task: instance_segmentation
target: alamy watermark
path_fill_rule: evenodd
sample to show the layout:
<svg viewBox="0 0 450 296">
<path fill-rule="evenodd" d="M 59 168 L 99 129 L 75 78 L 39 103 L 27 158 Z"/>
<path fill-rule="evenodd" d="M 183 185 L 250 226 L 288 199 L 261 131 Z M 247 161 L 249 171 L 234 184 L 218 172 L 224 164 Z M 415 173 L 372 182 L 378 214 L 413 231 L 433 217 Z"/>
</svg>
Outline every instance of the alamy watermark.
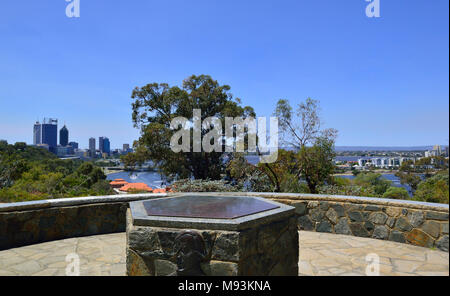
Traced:
<svg viewBox="0 0 450 296">
<path fill-rule="evenodd" d="M 65 12 L 67 17 L 70 18 L 74 18 L 72 17 L 79 18 L 80 16 L 80 0 L 64 0 L 69 3 L 67 4 Z"/>
<path fill-rule="evenodd" d="M 67 265 L 65 270 L 66 276 L 80 276 L 80 259 L 78 254 L 76 253 L 70 253 L 66 256 L 65 260 L 67 263 Z"/>
<path fill-rule="evenodd" d="M 380 16 L 380 0 L 366 0 L 365 1 L 370 3 L 366 6 L 366 10 L 365 12 L 367 17 L 372 18 L 379 18 Z"/>
<path fill-rule="evenodd" d="M 368 264 L 366 268 L 365 272 L 367 276 L 379 276 L 380 274 L 380 259 L 379 255 L 374 253 L 369 253 L 365 258 L 365 259 Z"/>
<path fill-rule="evenodd" d="M 243 118 L 239 117 L 234 118 L 230 117 L 225 117 L 225 133 L 220 119 L 216 117 L 209 117 L 201 121 L 201 109 L 193 109 L 193 117 L 191 121 L 184 117 L 178 117 L 173 119 L 170 126 L 172 130 L 179 129 L 171 138 L 170 144 L 172 151 L 176 153 L 183 152 L 223 152 L 224 147 L 226 152 L 245 152 L 245 139 L 247 136 L 247 152 L 260 154 L 260 163 L 272 163 L 276 161 L 278 157 L 278 118 L 274 117 L 270 117 L 270 130 L 267 134 L 267 121 L 265 117 L 260 117 L 256 119 L 252 117 Z M 191 144 L 191 127 L 193 132 L 192 146 Z M 202 136 L 202 131 L 209 131 Z M 247 133 L 244 131 L 247 126 Z"/>
</svg>

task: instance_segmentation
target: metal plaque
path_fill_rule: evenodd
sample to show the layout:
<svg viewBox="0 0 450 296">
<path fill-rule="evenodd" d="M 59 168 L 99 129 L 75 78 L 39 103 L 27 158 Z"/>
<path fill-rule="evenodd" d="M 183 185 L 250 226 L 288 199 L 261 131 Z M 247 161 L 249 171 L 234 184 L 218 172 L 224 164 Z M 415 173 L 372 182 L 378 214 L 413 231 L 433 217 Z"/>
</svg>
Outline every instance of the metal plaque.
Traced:
<svg viewBox="0 0 450 296">
<path fill-rule="evenodd" d="M 197 218 L 224 219 L 232 219 L 280 208 L 277 205 L 250 197 L 228 196 L 193 196 L 182 196 L 178 197 L 157 199 L 143 202 L 144 208 L 149 216 L 163 216 L 174 217 Z"/>
</svg>

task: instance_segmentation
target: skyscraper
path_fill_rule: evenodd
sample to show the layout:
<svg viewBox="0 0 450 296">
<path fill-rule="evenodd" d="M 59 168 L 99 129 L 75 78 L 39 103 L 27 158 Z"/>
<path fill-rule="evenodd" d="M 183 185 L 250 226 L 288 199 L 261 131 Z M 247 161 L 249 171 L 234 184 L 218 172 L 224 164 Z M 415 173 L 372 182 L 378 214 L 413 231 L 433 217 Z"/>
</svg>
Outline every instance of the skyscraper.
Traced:
<svg viewBox="0 0 450 296">
<path fill-rule="evenodd" d="M 109 138 L 104 138 L 103 147 L 103 152 L 109 154 L 110 154 L 110 143 Z"/>
<path fill-rule="evenodd" d="M 103 145 L 104 137 L 99 137 L 99 149 L 100 153 L 103 153 Z"/>
<path fill-rule="evenodd" d="M 99 149 L 101 153 L 110 153 L 110 142 L 108 138 L 106 137 L 99 137 Z"/>
<path fill-rule="evenodd" d="M 95 157 L 96 149 L 96 145 L 95 141 L 96 142 L 95 138 L 90 138 L 89 141 L 89 154 L 91 157 Z"/>
<path fill-rule="evenodd" d="M 69 132 L 66 126 L 64 125 L 62 129 L 61 127 L 60 134 L 60 145 L 62 146 L 66 146 L 68 145 L 69 137 Z"/>
<path fill-rule="evenodd" d="M 50 119 L 46 120 L 45 117 L 42 124 L 37 121 L 34 126 L 33 135 L 33 143 L 36 145 L 46 144 L 49 148 L 49 151 L 56 153 L 57 141 L 57 127 L 58 119 Z"/>
<path fill-rule="evenodd" d="M 33 144 L 35 145 L 42 144 L 42 143 L 41 125 L 39 121 L 36 121 L 35 125 L 34 123 L 33 138 Z"/>
</svg>

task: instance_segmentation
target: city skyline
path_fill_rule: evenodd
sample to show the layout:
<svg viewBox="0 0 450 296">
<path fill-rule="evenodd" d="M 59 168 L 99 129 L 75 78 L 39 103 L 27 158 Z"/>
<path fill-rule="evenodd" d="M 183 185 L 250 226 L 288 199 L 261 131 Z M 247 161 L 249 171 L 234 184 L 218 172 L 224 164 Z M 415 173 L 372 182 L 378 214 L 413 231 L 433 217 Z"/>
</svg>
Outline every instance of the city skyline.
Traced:
<svg viewBox="0 0 450 296">
<path fill-rule="evenodd" d="M 295 104 L 310 97 L 321 101 L 323 125 L 339 130 L 336 146 L 399 146 L 448 145 L 449 121 L 448 1 L 407 1 L 408 5 L 400 1 L 382 1 L 381 18 L 368 19 L 365 13 L 366 1 L 289 1 L 274 7 L 269 0 L 253 3 L 200 1 L 194 4 L 178 1 L 152 4 L 141 1 L 111 4 L 107 1 L 81 1 L 82 13 L 80 18 L 70 19 L 65 16 L 65 2 L 45 1 L 26 3 L 8 1 L 0 3 L 0 39 L 3 45 L 0 49 L 0 99 L 3 108 L 0 112 L 0 137 L 10 142 L 26 142 L 31 144 L 33 140 L 29 127 L 35 118 L 43 115 L 64 118 L 73 131 L 70 137 L 86 148 L 90 136 L 109 135 L 113 148 L 120 148 L 123 143 L 131 143 L 139 138 L 139 130 L 132 126 L 131 93 L 134 87 L 156 82 L 178 85 L 191 74 L 209 74 L 220 83 L 230 85 L 232 94 L 242 99 L 242 104 L 254 106 L 257 116 L 272 116 L 277 99 L 284 98 Z M 146 32 L 151 32 L 152 38 L 140 40 Z M 32 92 L 16 91 L 26 85 Z M 210 11 L 224 12 L 218 16 Z M 162 46 L 152 46 L 154 41 Z"/>
<path fill-rule="evenodd" d="M 33 142 L 26 144 L 40 145 L 44 144 L 52 148 L 71 146 L 75 149 L 87 149 L 91 150 L 92 145 L 90 140 L 94 139 L 94 150 L 96 150 L 110 154 L 114 150 L 124 150 L 121 148 L 131 145 L 128 143 L 120 143 L 118 148 L 111 148 L 111 143 L 109 137 L 101 136 L 99 137 L 99 144 L 98 149 L 96 149 L 94 137 L 89 137 L 87 146 L 81 145 L 79 141 L 74 141 L 70 136 L 69 129 L 65 123 L 62 128 L 58 129 L 58 119 L 44 117 L 43 121 L 38 120 L 34 123 L 33 130 Z M 6 138 L 1 140 L 7 140 Z M 22 140 L 17 142 L 23 142 Z"/>
</svg>

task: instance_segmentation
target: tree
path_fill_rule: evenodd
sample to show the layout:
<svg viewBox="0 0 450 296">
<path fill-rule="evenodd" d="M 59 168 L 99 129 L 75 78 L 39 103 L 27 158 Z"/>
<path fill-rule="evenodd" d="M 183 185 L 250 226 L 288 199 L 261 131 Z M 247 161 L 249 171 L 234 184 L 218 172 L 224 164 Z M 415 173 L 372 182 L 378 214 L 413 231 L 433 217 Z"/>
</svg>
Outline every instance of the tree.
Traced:
<svg viewBox="0 0 450 296">
<path fill-rule="evenodd" d="M 244 177 L 251 185 L 252 189 L 256 191 L 267 190 L 278 192 L 304 192 L 317 193 L 317 187 L 329 181 L 335 167 L 333 161 L 335 156 L 334 145 L 337 131 L 333 129 L 320 130 L 319 102 L 308 98 L 305 102 L 301 102 L 295 113 L 287 100 L 279 100 L 274 115 L 278 117 L 282 144 L 294 149 L 288 150 L 278 149 L 278 159 L 272 163 L 263 163 L 253 166 L 241 158 L 232 161 L 229 169 L 232 177 L 242 181 Z M 306 180 L 306 189 L 300 179 Z"/>
<path fill-rule="evenodd" d="M 449 174 L 447 169 L 431 177 L 426 179 L 419 184 L 417 189 L 414 195 L 414 199 L 420 201 L 441 203 L 449 204 Z"/>
<path fill-rule="evenodd" d="M 419 184 L 422 180 L 419 176 L 411 172 L 402 172 L 400 171 L 395 174 L 398 178 L 399 177 L 401 184 L 406 184 L 410 186 L 413 191 L 416 191 Z"/>
<path fill-rule="evenodd" d="M 401 187 L 389 187 L 385 193 L 383 194 L 383 198 L 398 199 L 403 199 L 401 200 L 409 199 L 409 195 L 406 189 Z"/>
<path fill-rule="evenodd" d="M 391 183 L 390 181 L 383 178 L 381 174 L 369 172 L 362 172 L 355 177 L 353 181 L 357 185 L 369 187 L 369 186 L 373 187 L 374 193 L 378 196 L 382 196 L 387 190 L 390 187 Z"/>
<path fill-rule="evenodd" d="M 135 127 L 140 128 L 141 132 L 140 138 L 135 144 L 136 152 L 121 158 L 127 166 L 133 166 L 150 159 L 163 174 L 169 177 L 208 179 L 217 180 L 224 171 L 225 166 L 223 159 L 225 152 L 193 152 L 192 140 L 190 152 L 180 153 L 173 152 L 170 145 L 170 140 L 176 131 L 170 128 L 171 122 L 175 117 L 193 118 L 193 109 L 201 109 L 201 121 L 214 116 L 220 119 L 223 127 L 225 117 L 242 117 L 255 116 L 253 109 L 249 107 L 240 107 L 240 98 L 234 98 L 230 91 L 230 86 L 220 84 L 207 75 L 191 76 L 184 81 L 181 88 L 176 86 L 172 87 L 165 83 L 153 83 L 134 89 L 131 96 L 134 101 L 132 105 L 133 112 L 132 117 Z M 201 127 L 201 133 L 202 137 L 211 130 L 207 127 Z M 191 136 L 194 129 L 190 128 Z"/>
<path fill-rule="evenodd" d="M 321 121 L 319 115 L 319 101 L 307 98 L 305 102 L 301 102 L 294 113 L 292 108 L 287 100 L 279 100 L 276 107 L 275 114 L 279 119 L 282 141 L 283 145 L 288 145 L 295 148 L 298 152 L 298 161 L 296 164 L 296 176 L 305 180 L 311 193 L 317 193 L 317 187 L 329 180 L 334 171 L 334 165 L 333 160 L 335 156 L 334 146 L 337 135 L 337 130 L 333 129 L 327 129 L 321 130 Z"/>
</svg>

